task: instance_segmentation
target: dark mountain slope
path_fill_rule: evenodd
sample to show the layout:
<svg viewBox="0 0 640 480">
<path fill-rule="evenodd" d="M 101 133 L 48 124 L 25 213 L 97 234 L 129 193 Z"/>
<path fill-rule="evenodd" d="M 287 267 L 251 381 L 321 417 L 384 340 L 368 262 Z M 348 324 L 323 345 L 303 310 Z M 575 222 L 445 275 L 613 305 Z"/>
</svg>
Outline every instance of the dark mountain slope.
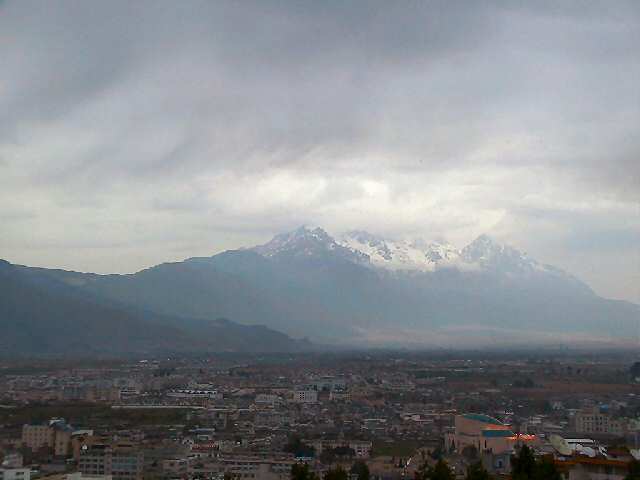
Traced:
<svg viewBox="0 0 640 480">
<path fill-rule="evenodd" d="M 8 355 L 22 354 L 27 355 L 94 355 L 149 354 L 164 352 L 193 352 L 222 351 L 283 352 L 296 350 L 309 346 L 261 325 L 242 325 L 223 319 L 210 320 L 153 313 L 138 306 L 124 304 L 83 288 L 85 274 L 41 269 L 28 269 L 0 261 L 0 327 L 4 333 L 0 339 L 0 353 Z M 86 278 L 95 278 L 99 275 L 87 274 Z"/>
</svg>

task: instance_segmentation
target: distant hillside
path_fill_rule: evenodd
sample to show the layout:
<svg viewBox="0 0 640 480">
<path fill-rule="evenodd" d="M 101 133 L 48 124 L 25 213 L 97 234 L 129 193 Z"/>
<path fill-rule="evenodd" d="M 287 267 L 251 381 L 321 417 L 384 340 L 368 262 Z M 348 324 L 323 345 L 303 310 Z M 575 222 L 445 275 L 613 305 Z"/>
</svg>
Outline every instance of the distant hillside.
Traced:
<svg viewBox="0 0 640 480">
<path fill-rule="evenodd" d="M 637 340 L 640 321 L 640 307 L 632 303 L 601 298 L 580 280 L 557 268 L 542 264 L 515 249 L 483 236 L 460 250 L 448 244 L 419 241 L 389 241 L 364 232 L 353 232 L 336 240 L 321 229 L 302 228 L 277 236 L 267 244 L 248 250 L 229 251 L 213 256 L 163 264 L 129 275 L 100 275 L 23 267 L 24 274 L 64 283 L 93 296 L 164 315 L 197 318 L 227 317 L 244 324 L 261 324 L 297 337 L 307 336 L 319 341 L 361 345 L 463 347 L 542 343 L 621 343 Z"/>
<path fill-rule="evenodd" d="M 0 355 L 99 355 L 150 354 L 168 352 L 243 351 L 250 352 L 295 351 L 307 345 L 266 327 L 241 325 L 224 319 L 206 320 L 158 314 L 103 298 L 59 280 L 54 276 L 41 274 L 41 270 L 18 268 L 0 259 Z"/>
</svg>

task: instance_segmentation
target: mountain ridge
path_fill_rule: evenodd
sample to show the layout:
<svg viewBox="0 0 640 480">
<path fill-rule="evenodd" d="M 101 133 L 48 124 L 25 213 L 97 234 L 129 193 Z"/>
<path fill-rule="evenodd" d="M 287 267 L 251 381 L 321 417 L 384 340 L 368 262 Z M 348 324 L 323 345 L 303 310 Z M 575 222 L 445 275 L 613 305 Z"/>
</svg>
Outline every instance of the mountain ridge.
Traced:
<svg viewBox="0 0 640 480">
<path fill-rule="evenodd" d="M 545 342 L 562 338 L 569 342 L 602 339 L 614 343 L 637 337 L 640 307 L 634 304 L 600 298 L 585 284 L 565 271 L 538 262 L 515 248 L 500 244 L 484 234 L 461 249 L 444 242 L 429 242 L 417 239 L 389 240 L 363 232 L 351 232 L 335 238 L 320 228 L 301 227 L 275 236 L 272 240 L 256 247 L 227 251 L 207 257 L 193 257 L 180 262 L 163 263 L 128 275 L 101 275 L 22 267 L 26 271 L 52 278 L 96 297 L 167 316 L 190 318 L 230 318 L 244 325 L 261 324 L 293 337 L 308 337 L 316 342 L 349 345 L 436 345 L 482 346 L 526 340 Z"/>
<path fill-rule="evenodd" d="M 0 259 L 0 329 L 4 332 L 0 342 L 0 355 L 53 356 L 81 354 L 103 356 L 136 355 L 153 355 L 176 352 L 189 353 L 249 351 L 263 352 L 280 351 L 295 351 L 312 347 L 309 342 L 296 340 L 262 325 L 242 325 L 220 317 L 207 319 L 176 316 L 149 311 L 142 306 L 123 302 L 83 287 L 100 275 L 16 266 Z"/>
</svg>

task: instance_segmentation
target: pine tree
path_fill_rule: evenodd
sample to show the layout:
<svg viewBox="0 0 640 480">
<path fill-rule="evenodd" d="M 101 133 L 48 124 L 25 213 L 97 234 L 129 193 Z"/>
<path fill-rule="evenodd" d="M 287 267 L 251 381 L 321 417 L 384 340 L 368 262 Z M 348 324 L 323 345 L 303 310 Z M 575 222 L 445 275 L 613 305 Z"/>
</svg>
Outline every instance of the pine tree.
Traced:
<svg viewBox="0 0 640 480">
<path fill-rule="evenodd" d="M 448 465 L 444 460 L 440 459 L 433 467 L 428 466 L 426 462 L 420 467 L 416 473 L 415 478 L 417 480 L 455 480 L 455 476 L 454 474 Z"/>
<path fill-rule="evenodd" d="M 358 476 L 358 480 L 369 480 L 370 474 L 367 464 L 361 460 L 357 460 L 352 466 L 350 472 L 351 474 L 355 474 Z"/>
<path fill-rule="evenodd" d="M 511 458 L 512 470 L 512 476 L 513 480 L 529 480 L 533 479 L 536 463 L 532 450 L 527 445 L 523 445 L 517 454 Z"/>
<path fill-rule="evenodd" d="M 308 464 L 293 464 L 291 471 L 291 477 L 290 475 L 291 480 L 319 480 L 317 475 L 310 471 Z"/>
<path fill-rule="evenodd" d="M 491 477 L 486 469 L 482 465 L 479 461 L 469 466 L 467 469 L 465 480 L 491 480 Z"/>
<path fill-rule="evenodd" d="M 547 458 L 543 458 L 537 462 L 535 468 L 532 480 L 562 480 L 562 477 L 554 463 L 551 459 Z"/>
<path fill-rule="evenodd" d="M 336 467 L 338 468 L 328 470 L 324 475 L 322 480 L 348 480 L 348 475 L 346 471 L 340 466 Z"/>
<path fill-rule="evenodd" d="M 628 469 L 628 473 L 624 480 L 640 480 L 640 461 L 636 460 L 632 460 L 629 464 Z"/>
</svg>

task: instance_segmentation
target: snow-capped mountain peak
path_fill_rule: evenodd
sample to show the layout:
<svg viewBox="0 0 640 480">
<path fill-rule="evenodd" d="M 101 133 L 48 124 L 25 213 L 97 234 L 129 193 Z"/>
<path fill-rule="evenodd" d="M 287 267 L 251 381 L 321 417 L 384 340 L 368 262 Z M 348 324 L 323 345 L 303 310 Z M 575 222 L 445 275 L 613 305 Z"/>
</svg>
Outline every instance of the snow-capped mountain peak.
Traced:
<svg viewBox="0 0 640 480">
<path fill-rule="evenodd" d="M 280 257 L 282 256 L 304 258 L 325 256 L 331 254 L 356 263 L 368 263 L 368 258 L 360 252 L 355 252 L 341 245 L 323 229 L 319 227 L 314 227 L 302 226 L 292 231 L 277 235 L 270 241 L 263 245 L 257 246 L 253 250 L 266 257 Z"/>
<path fill-rule="evenodd" d="M 453 245 L 433 242 L 429 243 L 421 239 L 407 240 L 391 240 L 382 238 L 363 231 L 352 231 L 344 234 L 338 239 L 338 243 L 354 251 L 362 252 L 368 256 L 373 266 L 394 270 L 408 270 L 431 271 L 455 261 L 459 256 L 459 252 Z"/>
<path fill-rule="evenodd" d="M 539 263 L 522 252 L 510 246 L 502 244 L 498 242 L 490 236 L 483 234 L 478 237 L 468 245 L 462 249 L 461 254 L 462 261 L 468 264 L 473 264 L 477 265 L 483 269 L 497 270 L 508 273 L 547 270 L 547 267 Z"/>
<path fill-rule="evenodd" d="M 432 272 L 445 268 L 454 268 L 465 271 L 484 271 L 505 274 L 530 274 L 536 272 L 545 272 L 557 275 L 566 275 L 564 272 L 536 261 L 517 249 L 499 242 L 486 234 L 481 235 L 461 250 L 446 242 L 426 241 L 420 238 L 398 240 L 385 238 L 361 230 L 351 231 L 334 238 L 322 228 L 303 226 L 292 231 L 276 235 L 271 241 L 252 249 L 265 257 L 280 258 L 335 259 L 386 270 Z"/>
</svg>

